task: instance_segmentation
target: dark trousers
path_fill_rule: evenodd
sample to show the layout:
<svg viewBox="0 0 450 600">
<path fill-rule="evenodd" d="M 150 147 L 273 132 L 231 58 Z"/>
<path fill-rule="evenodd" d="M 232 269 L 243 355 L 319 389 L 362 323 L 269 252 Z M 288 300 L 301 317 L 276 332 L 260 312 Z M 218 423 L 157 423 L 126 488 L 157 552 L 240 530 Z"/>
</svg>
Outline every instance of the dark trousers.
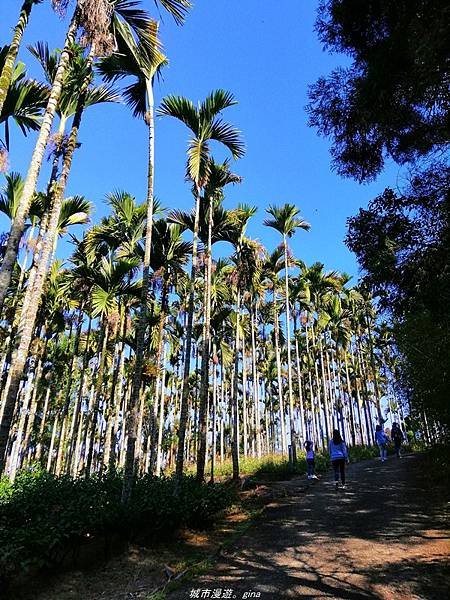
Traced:
<svg viewBox="0 0 450 600">
<path fill-rule="evenodd" d="M 314 459 L 308 459 L 306 460 L 307 464 L 307 472 L 308 476 L 314 475 Z"/>
<path fill-rule="evenodd" d="M 342 484 L 344 485 L 345 483 L 345 460 L 346 459 L 342 458 L 341 459 L 337 459 L 332 461 L 332 464 L 334 472 L 334 476 L 335 482 L 339 482 L 339 473 L 340 475 Z"/>
</svg>

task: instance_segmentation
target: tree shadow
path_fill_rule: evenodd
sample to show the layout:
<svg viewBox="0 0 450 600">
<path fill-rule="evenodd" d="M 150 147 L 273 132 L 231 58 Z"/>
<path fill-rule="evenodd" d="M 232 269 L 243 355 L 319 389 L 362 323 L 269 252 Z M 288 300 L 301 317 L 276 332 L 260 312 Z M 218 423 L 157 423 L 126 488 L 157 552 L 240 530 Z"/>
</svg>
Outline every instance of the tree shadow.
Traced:
<svg viewBox="0 0 450 600">
<path fill-rule="evenodd" d="M 399 461 L 392 460 L 383 464 L 372 461 L 350 467 L 348 490 L 336 490 L 330 476 L 310 486 L 306 493 L 295 496 L 295 482 L 289 483 L 290 495 L 269 505 L 258 522 L 217 565 L 215 571 L 169 597 L 174 599 L 189 598 L 190 589 L 232 588 L 236 598 L 243 598 L 246 591 L 259 591 L 263 599 L 300 598 L 332 598 L 350 600 L 380 598 L 380 589 L 388 590 L 394 598 L 397 590 L 410 590 L 402 598 L 411 598 L 410 593 L 426 599 L 446 597 L 450 572 L 447 561 L 439 556 L 424 556 L 421 547 L 429 542 L 443 544 L 450 539 L 446 530 L 449 504 L 443 504 L 440 495 L 431 495 L 423 482 L 420 457 L 411 456 Z M 304 489 L 304 481 L 297 483 Z"/>
</svg>

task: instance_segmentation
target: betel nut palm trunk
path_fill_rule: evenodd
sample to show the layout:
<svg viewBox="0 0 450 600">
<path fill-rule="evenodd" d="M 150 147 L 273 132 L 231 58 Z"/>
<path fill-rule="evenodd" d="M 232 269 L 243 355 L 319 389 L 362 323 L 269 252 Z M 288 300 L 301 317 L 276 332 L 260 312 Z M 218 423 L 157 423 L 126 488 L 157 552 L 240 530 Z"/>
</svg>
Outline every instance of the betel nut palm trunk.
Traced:
<svg viewBox="0 0 450 600">
<path fill-rule="evenodd" d="M 236 312 L 234 366 L 234 372 L 232 394 L 232 414 L 233 418 L 232 425 L 232 440 L 231 449 L 232 457 L 233 479 L 235 481 L 239 480 L 240 473 L 239 458 L 239 414 L 238 391 L 239 360 L 240 346 L 240 325 L 241 297 L 241 293 L 238 282 L 238 286 L 236 292 Z M 245 370 L 245 361 L 244 350 L 243 353 L 243 365 Z"/>
<path fill-rule="evenodd" d="M 291 454 L 292 462 L 296 463 L 296 433 L 295 428 L 294 405 L 292 383 L 292 370 L 291 347 L 290 317 L 289 296 L 289 283 L 288 260 L 288 256 L 286 235 L 283 235 L 284 258 L 285 266 L 285 307 L 286 329 L 287 364 L 288 366 L 288 384 L 289 406 L 290 433 L 291 443 Z"/>
<path fill-rule="evenodd" d="M 188 307 L 188 311 L 184 357 L 183 376 L 183 381 L 178 438 L 178 443 L 176 463 L 176 476 L 178 484 L 181 480 L 183 473 L 185 446 L 186 429 L 188 417 L 189 401 L 189 386 L 190 358 L 192 350 L 192 343 L 194 319 L 195 279 L 197 268 L 197 261 L 199 230 L 200 216 L 200 190 L 196 187 L 195 204 L 195 213 L 192 252 L 191 274 Z"/>
<path fill-rule="evenodd" d="M 279 323 L 276 293 L 276 283 L 274 279 L 273 298 L 274 331 L 275 352 L 277 369 L 277 373 L 278 395 L 280 416 L 281 436 L 281 446 L 283 455 L 287 455 L 286 429 L 285 420 L 285 412 L 283 394 L 282 371 L 279 338 Z"/>
<path fill-rule="evenodd" d="M 79 12 L 78 7 L 74 13 L 66 36 L 64 48 L 62 52 L 51 90 L 46 110 L 44 115 L 36 144 L 33 152 L 22 195 L 14 220 L 11 227 L 5 252 L 0 272 L 0 313 L 3 308 L 5 298 L 11 279 L 13 268 L 17 258 L 19 244 L 25 228 L 25 223 L 33 196 L 35 192 L 36 185 L 42 164 L 53 121 L 55 115 L 70 57 L 72 46 L 74 42 L 79 23 Z"/>
<path fill-rule="evenodd" d="M 0 473 L 2 473 L 5 465 L 8 439 L 18 392 L 28 356 L 28 351 L 33 335 L 37 312 L 40 304 L 48 268 L 48 263 L 53 251 L 54 244 L 57 234 L 60 214 L 67 182 L 77 141 L 78 132 L 81 122 L 88 82 L 87 77 L 82 89 L 81 89 L 73 122 L 66 149 L 60 178 L 53 188 L 52 206 L 46 235 L 42 244 L 42 251 L 38 268 L 34 278 L 33 285 L 28 288 L 23 303 L 24 309 L 21 314 L 18 333 L 18 344 L 17 349 L 13 354 L 10 372 L 10 385 L 5 399 L 3 415 L 0 425 Z"/>
<path fill-rule="evenodd" d="M 212 244 L 213 206 L 212 197 L 207 197 L 208 223 L 208 234 L 205 261 L 204 288 L 204 311 L 203 338 L 200 393 L 199 414 L 199 444 L 197 458 L 197 466 L 196 477 L 201 483 L 204 479 L 204 475 L 206 458 L 207 436 L 207 421 L 209 405 L 209 383 L 210 349 L 211 344 L 210 335 L 211 295 L 211 269 L 212 263 L 211 258 Z"/>
<path fill-rule="evenodd" d="M 148 319 L 148 304 L 150 300 L 150 268 L 154 203 L 154 103 L 152 82 L 147 80 L 147 95 L 148 107 L 145 117 L 145 121 L 148 127 L 148 162 L 146 207 L 147 205 L 143 273 L 141 304 L 136 333 L 136 345 L 135 364 L 132 381 L 131 394 L 129 402 L 126 426 L 127 434 L 127 441 L 125 457 L 124 478 L 122 493 L 122 502 L 127 504 L 131 495 L 135 469 L 135 460 L 138 425 L 138 415 L 144 356 L 145 335 Z"/>
</svg>

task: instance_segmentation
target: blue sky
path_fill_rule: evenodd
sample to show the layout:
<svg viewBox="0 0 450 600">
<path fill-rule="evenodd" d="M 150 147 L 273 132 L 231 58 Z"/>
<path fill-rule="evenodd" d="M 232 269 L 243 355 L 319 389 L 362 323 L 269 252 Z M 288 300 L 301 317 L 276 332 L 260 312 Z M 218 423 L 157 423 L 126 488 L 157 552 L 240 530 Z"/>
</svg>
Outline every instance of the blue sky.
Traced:
<svg viewBox="0 0 450 600">
<path fill-rule="evenodd" d="M 177 27 L 166 14 L 160 32 L 170 64 L 164 72 L 164 81 L 156 84 L 155 93 L 157 104 L 166 94 L 180 94 L 198 102 L 214 89 L 223 88 L 232 92 L 240 104 L 224 112 L 224 117 L 241 129 L 246 145 L 246 156 L 232 165 L 234 171 L 244 177 L 241 185 L 228 189 L 225 204 L 228 209 L 242 202 L 258 206 L 258 213 L 249 226 L 248 235 L 258 239 L 271 251 L 280 241 L 277 233 L 261 225 L 269 204 L 294 203 L 300 208 L 303 218 L 311 223 L 311 232 L 298 232 L 291 242 L 295 254 L 309 264 L 319 259 L 329 269 L 336 269 L 357 276 L 358 270 L 355 258 L 345 247 L 346 220 L 388 185 L 395 186 L 399 170 L 393 165 L 374 183 L 363 186 L 340 177 L 330 170 L 329 141 L 320 138 L 308 126 L 304 108 L 307 102 L 307 86 L 342 62 L 344 58 L 324 53 L 314 31 L 317 4 L 315 0 L 284 0 L 280 2 L 261 0 L 197 0 L 183 27 Z M 89 109 L 85 115 L 80 133 L 81 147 L 75 157 L 66 195 L 83 194 L 95 204 L 92 220 L 96 222 L 108 211 L 103 200 L 108 192 L 119 189 L 128 191 L 140 201 L 145 200 L 147 151 L 147 132 L 144 124 L 134 119 L 126 105 L 105 105 Z M 184 126 L 167 118 L 159 118 L 156 127 L 156 154 L 155 193 L 165 207 L 190 209 L 192 202 L 189 184 L 184 182 L 185 152 L 189 135 Z M 62 21 L 52 12 L 50 0 L 44 0 L 43 4 L 35 7 L 25 38 L 25 45 L 45 39 L 52 49 L 63 45 L 67 19 Z M 10 167 L 25 176 L 36 134 L 25 140 L 14 126 L 11 141 Z M 23 0 L 10 0 L 0 5 L 0 44 L 8 43 Z M 41 78 L 39 67 L 23 45 L 20 57 L 27 65 L 29 74 Z M 40 186 L 44 186 L 49 174 L 49 163 L 45 163 L 41 173 Z M 157 17 L 153 1 L 144 0 L 143 5 Z M 8 228 L 7 220 L 0 216 L 0 232 Z M 62 245 L 59 255 L 67 255 L 67 245 Z M 222 159 L 224 154 L 214 149 L 215 158 Z"/>
</svg>

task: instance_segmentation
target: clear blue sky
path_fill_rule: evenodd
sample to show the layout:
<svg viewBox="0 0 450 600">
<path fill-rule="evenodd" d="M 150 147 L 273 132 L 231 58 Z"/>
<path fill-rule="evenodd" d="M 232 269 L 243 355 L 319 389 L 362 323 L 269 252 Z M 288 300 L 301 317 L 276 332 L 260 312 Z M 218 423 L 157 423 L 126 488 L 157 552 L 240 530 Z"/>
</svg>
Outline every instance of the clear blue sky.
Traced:
<svg viewBox="0 0 450 600">
<path fill-rule="evenodd" d="M 160 32 L 170 65 L 164 72 L 164 79 L 155 89 L 157 104 L 166 94 L 181 94 L 195 101 L 202 100 L 212 89 L 223 88 L 233 92 L 240 104 L 224 112 L 224 117 L 242 130 L 247 150 L 245 158 L 233 164 L 233 170 L 245 179 L 241 185 L 228 190 L 225 204 L 228 209 L 242 202 L 258 206 L 259 211 L 248 229 L 248 235 L 259 239 L 271 251 L 280 241 L 275 231 L 262 226 L 268 204 L 295 203 L 312 227 L 310 233 L 299 231 L 291 242 L 295 254 L 309 264 L 317 260 L 322 261 L 328 269 L 338 269 L 356 276 L 358 271 L 355 259 L 343 243 L 346 230 L 346 219 L 388 185 L 396 186 L 397 169 L 394 165 L 373 184 L 362 186 L 339 177 L 330 170 L 329 143 L 308 127 L 304 108 L 307 101 L 307 86 L 342 62 L 344 58 L 323 52 L 314 30 L 317 2 L 313 0 L 284 0 L 280 2 L 265 0 L 197 0 L 183 27 L 176 27 L 166 14 Z M 143 202 L 146 188 L 147 139 L 145 124 L 133 119 L 126 105 L 106 105 L 92 108 L 86 112 L 80 133 L 81 149 L 76 152 L 67 194 L 83 194 L 95 204 L 94 223 L 107 212 L 103 199 L 108 192 L 118 189 L 126 190 Z M 192 202 L 189 184 L 184 182 L 185 154 L 188 137 L 187 128 L 175 121 L 165 118 L 157 120 L 155 192 L 165 207 L 190 209 Z M 45 39 L 52 49 L 63 45 L 67 19 L 62 21 L 52 12 L 50 0 L 44 0 L 44 4 L 35 6 L 25 38 L 26 45 Z M 25 140 L 14 125 L 12 132 L 10 163 L 11 169 L 26 174 L 35 134 Z M 0 44 L 8 43 L 23 0 L 2 0 L 0 8 Z M 19 56 L 33 76 L 41 78 L 40 70 L 24 46 Z M 39 185 L 44 185 L 49 173 L 49 163 L 45 163 Z M 141 3 L 157 17 L 153 1 L 145 0 Z M 0 216 L 0 231 L 7 229 L 7 221 Z M 220 160 L 225 155 L 216 151 L 215 156 Z M 67 247 L 60 251 L 67 255 Z"/>
</svg>

